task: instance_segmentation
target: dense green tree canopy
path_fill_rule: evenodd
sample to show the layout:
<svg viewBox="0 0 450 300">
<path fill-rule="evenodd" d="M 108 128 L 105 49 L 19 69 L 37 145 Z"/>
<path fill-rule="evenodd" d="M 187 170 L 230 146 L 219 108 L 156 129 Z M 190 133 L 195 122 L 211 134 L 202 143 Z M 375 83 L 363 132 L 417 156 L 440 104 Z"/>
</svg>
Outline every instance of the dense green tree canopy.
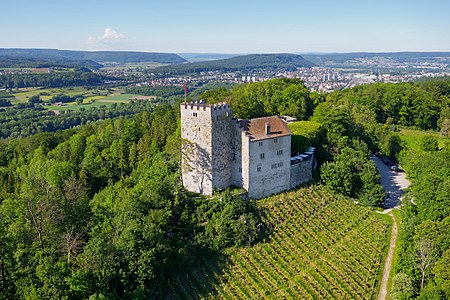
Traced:
<svg viewBox="0 0 450 300">
<path fill-rule="evenodd" d="M 260 221 L 253 202 L 245 202 L 227 192 L 216 199 L 199 199 L 188 193 L 180 186 L 178 112 L 176 106 L 160 105 L 152 112 L 145 111 L 130 118 L 116 118 L 86 125 L 72 130 L 38 134 L 23 138 L 0 142 L 0 298 L 5 299 L 52 299 L 123 298 L 152 298 L 163 288 L 167 279 L 194 264 L 203 257 L 229 246 L 252 245 L 257 239 L 257 225 Z"/>
<path fill-rule="evenodd" d="M 0 140 L 0 298 L 11 299 L 109 299 L 156 298 L 170 277 L 199 263 L 202 258 L 222 252 L 225 247 L 253 245 L 260 235 L 260 217 L 253 201 L 243 201 L 228 190 L 209 199 L 186 192 L 180 185 L 179 163 L 180 140 L 178 107 L 166 105 L 148 106 L 133 104 L 48 117 L 46 112 L 31 108 L 3 110 L 0 133 L 9 140 Z M 403 208 L 398 258 L 392 296 L 399 299 L 415 297 L 449 297 L 448 265 L 450 242 L 450 147 L 427 137 L 420 149 L 410 149 L 396 130 L 399 125 L 440 131 L 448 116 L 448 81 L 399 84 L 374 84 L 323 95 L 308 92 L 301 81 L 293 79 L 277 79 L 203 93 L 203 97 L 210 103 L 228 101 L 238 117 L 247 118 L 278 114 L 289 114 L 303 121 L 290 125 L 298 140 L 298 152 L 310 145 L 315 145 L 322 183 L 332 190 L 350 197 L 367 206 L 378 206 L 384 196 L 375 166 L 369 159 L 370 153 L 377 150 L 402 164 L 413 184 L 406 195 Z M 86 124 L 67 130 L 60 130 L 81 124 Z"/>
<path fill-rule="evenodd" d="M 7 74 L 0 75 L 0 86 L 6 88 L 40 87 L 57 87 L 80 86 L 93 86 L 102 83 L 103 77 L 95 73 L 82 71 L 70 71 L 66 72 L 56 72 L 44 74 L 27 73 Z"/>
<path fill-rule="evenodd" d="M 449 97 L 448 90 L 450 85 L 450 81 L 447 77 L 442 79 L 423 83 L 409 83 L 387 84 L 381 83 L 358 86 L 354 88 L 336 92 L 327 95 L 327 100 L 335 104 L 348 100 L 368 106 L 376 115 L 377 122 L 385 124 L 389 117 L 394 124 L 405 126 L 412 126 L 427 130 L 428 129 L 438 129 L 441 125 L 443 116 L 448 118 Z"/>
<path fill-rule="evenodd" d="M 245 119 L 264 116 L 277 115 L 288 115 L 296 118 L 299 120 L 305 120 L 312 114 L 314 107 L 314 103 L 312 95 L 306 88 L 300 80 L 283 78 L 281 79 L 273 79 L 262 82 L 253 83 L 236 86 L 230 90 L 220 89 L 215 91 L 207 92 L 199 97 L 210 103 L 223 102 L 225 101 L 230 104 L 234 114 L 239 118 Z"/>
</svg>

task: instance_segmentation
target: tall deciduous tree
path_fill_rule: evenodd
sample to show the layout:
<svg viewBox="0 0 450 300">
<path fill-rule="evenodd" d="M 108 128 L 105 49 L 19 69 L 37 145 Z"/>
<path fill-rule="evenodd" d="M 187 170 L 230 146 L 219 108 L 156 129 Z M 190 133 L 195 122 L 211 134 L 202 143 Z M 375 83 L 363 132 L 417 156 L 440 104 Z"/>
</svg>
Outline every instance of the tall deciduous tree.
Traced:
<svg viewBox="0 0 450 300">
<path fill-rule="evenodd" d="M 416 250 L 417 266 L 421 273 L 421 289 L 423 289 L 427 277 L 430 273 L 432 267 L 437 257 L 435 246 L 432 240 L 428 238 L 424 237 L 419 240 L 416 246 Z"/>
</svg>

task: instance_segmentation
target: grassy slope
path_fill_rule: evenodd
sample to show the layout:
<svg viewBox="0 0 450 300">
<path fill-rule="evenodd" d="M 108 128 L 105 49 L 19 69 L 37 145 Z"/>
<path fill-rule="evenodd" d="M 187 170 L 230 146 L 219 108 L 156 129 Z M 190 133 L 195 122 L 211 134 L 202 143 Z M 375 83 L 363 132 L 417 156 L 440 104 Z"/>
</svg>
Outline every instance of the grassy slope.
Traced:
<svg viewBox="0 0 450 300">
<path fill-rule="evenodd" d="M 400 132 L 401 139 L 406 142 L 407 145 L 409 149 L 412 149 L 416 151 L 420 151 L 420 143 L 423 137 L 427 135 L 431 135 L 437 139 L 440 149 L 444 146 L 445 142 L 450 140 L 449 138 L 441 136 L 436 132 L 430 132 L 418 130 L 408 129 L 401 129 Z"/>
<path fill-rule="evenodd" d="M 409 150 L 409 151 L 420 152 L 424 151 L 420 149 L 420 145 L 421 141 L 424 136 L 431 135 L 438 140 L 438 144 L 440 148 L 444 147 L 446 142 L 450 142 L 450 138 L 441 136 L 438 132 L 427 131 L 408 129 L 400 129 L 400 135 L 401 139 L 405 142 Z M 394 257 L 393 266 L 388 283 L 388 293 L 387 300 L 392 299 L 390 295 L 390 291 L 392 287 L 392 280 L 395 275 L 395 267 L 397 263 L 398 255 L 398 251 L 404 246 L 401 243 L 401 234 L 402 228 L 401 215 L 399 210 L 393 210 L 394 217 L 396 218 L 398 227 L 398 237 L 395 250 Z"/>
<path fill-rule="evenodd" d="M 259 202 L 261 209 L 265 213 L 264 222 L 273 228 L 269 240 L 252 247 L 231 249 L 222 260 L 222 264 L 210 261 L 167 284 L 169 290 L 165 293 L 168 298 L 182 298 L 193 299 L 197 298 L 248 299 L 267 298 L 272 299 L 284 298 L 295 299 L 368 299 L 375 298 L 377 293 L 376 288 L 379 275 L 382 270 L 382 259 L 385 252 L 390 224 L 386 219 L 364 207 L 359 206 L 347 199 L 332 194 L 320 186 L 313 186 L 267 198 Z"/>
</svg>

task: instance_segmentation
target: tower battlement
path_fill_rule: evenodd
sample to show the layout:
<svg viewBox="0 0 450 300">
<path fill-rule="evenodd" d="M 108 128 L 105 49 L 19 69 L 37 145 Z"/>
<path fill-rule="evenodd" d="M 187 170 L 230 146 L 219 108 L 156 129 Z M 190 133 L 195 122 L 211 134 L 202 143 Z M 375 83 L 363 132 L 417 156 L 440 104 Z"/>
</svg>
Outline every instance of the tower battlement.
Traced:
<svg viewBox="0 0 450 300">
<path fill-rule="evenodd" d="M 202 100 L 198 100 L 200 101 L 189 102 L 185 102 L 180 105 L 183 107 L 185 108 L 183 109 L 198 109 L 203 108 L 204 110 L 209 109 L 217 110 L 224 109 L 230 109 L 230 107 L 227 103 L 223 102 L 221 102 L 213 104 L 207 104 L 206 101 Z"/>
<path fill-rule="evenodd" d="M 180 105 L 182 117 L 186 119 L 187 118 L 191 119 L 194 118 L 202 118 L 211 119 L 211 121 L 218 121 L 228 119 L 232 119 L 233 117 L 232 111 L 229 105 L 223 102 L 214 104 L 207 104 L 204 100 L 197 101 L 188 103 L 183 103 Z"/>
<path fill-rule="evenodd" d="M 208 112 L 204 115 L 210 114 L 212 116 L 216 116 L 223 115 L 232 116 L 232 112 L 230 106 L 226 103 L 223 102 L 214 104 L 207 104 L 204 100 L 200 100 L 198 101 L 186 103 L 182 103 L 180 107 L 182 111 L 192 111 L 194 114 L 197 110 L 198 111 Z M 199 116 L 197 115 L 192 115 L 195 116 Z"/>
</svg>

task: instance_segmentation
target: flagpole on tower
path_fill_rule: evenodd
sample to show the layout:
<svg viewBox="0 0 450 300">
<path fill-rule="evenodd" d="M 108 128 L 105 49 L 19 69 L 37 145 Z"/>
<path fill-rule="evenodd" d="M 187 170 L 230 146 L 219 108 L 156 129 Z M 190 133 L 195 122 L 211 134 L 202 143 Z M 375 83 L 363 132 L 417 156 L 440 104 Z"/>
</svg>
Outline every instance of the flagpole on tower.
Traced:
<svg viewBox="0 0 450 300">
<path fill-rule="evenodd" d="M 185 102 L 184 100 L 185 104 L 187 100 L 186 101 L 188 90 L 186 84 L 187 83 L 184 83 L 184 87 L 185 97 Z"/>
</svg>

